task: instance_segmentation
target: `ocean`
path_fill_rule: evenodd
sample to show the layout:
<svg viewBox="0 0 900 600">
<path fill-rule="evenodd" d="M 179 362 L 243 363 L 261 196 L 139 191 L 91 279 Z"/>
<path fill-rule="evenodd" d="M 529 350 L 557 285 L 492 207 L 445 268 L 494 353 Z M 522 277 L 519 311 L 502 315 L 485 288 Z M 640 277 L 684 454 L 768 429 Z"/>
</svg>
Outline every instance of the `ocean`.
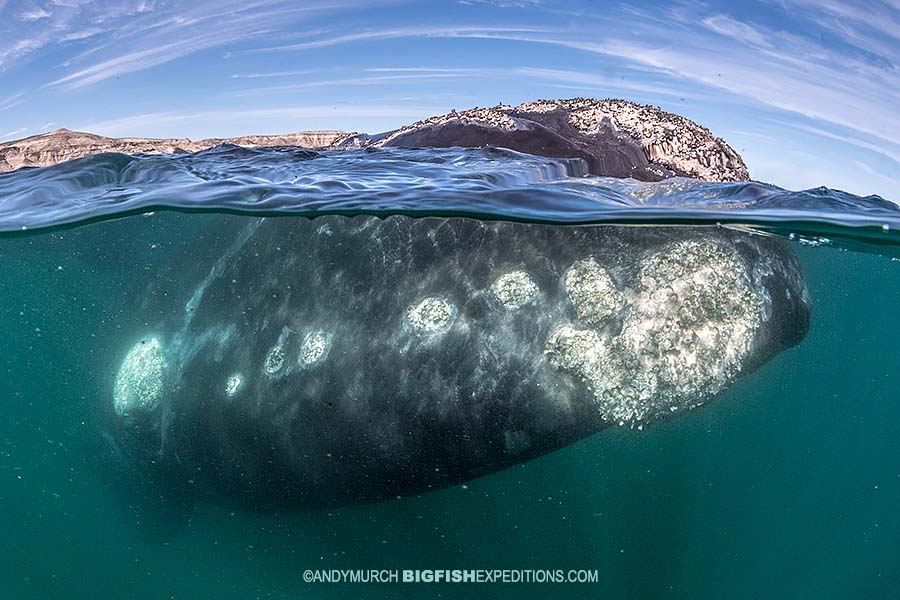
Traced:
<svg viewBox="0 0 900 600">
<path fill-rule="evenodd" d="M 0 544 L 2 598 L 344 598 L 446 597 L 734 598 L 895 597 L 900 586 L 900 373 L 900 208 L 876 195 L 864 198 L 825 188 L 792 193 L 763 183 L 706 183 L 682 178 L 653 183 L 586 177 L 580 161 L 538 158 L 498 149 L 311 151 L 222 147 L 186 156 L 99 155 L 51 167 L 0 174 Z M 324 215 L 463 218 L 569 227 L 708 228 L 783 239 L 800 261 L 813 307 L 809 330 L 802 342 L 740 377 L 712 402 L 643 428 L 614 426 L 526 463 L 444 489 L 377 503 L 265 514 L 199 501 L 185 520 L 149 508 L 121 478 L 123 470 L 102 440 L 117 371 L 129 347 L 150 323 L 134 323 L 146 304 L 140 293 L 152 281 L 177 297 L 178 273 L 215 259 L 249 221 L 264 219 L 315 219 Z M 586 583 L 330 583 L 306 580 L 308 570 L 590 570 L 598 581 Z"/>
</svg>

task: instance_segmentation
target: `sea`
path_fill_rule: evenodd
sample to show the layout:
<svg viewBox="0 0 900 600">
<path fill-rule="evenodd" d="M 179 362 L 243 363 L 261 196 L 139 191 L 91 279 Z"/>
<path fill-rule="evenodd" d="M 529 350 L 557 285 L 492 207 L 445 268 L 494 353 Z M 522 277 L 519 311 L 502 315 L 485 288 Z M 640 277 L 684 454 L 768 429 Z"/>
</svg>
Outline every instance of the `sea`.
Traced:
<svg viewBox="0 0 900 600">
<path fill-rule="evenodd" d="M 101 154 L 52 166 L 0 174 L 0 598 L 256 599 L 359 598 L 897 598 L 900 591 L 900 207 L 879 196 L 861 197 L 824 187 L 794 192 L 761 182 L 709 183 L 680 177 L 653 183 L 589 176 L 582 161 L 534 157 L 502 149 L 369 149 L 334 152 L 224 146 L 185 156 Z M 813 307 L 809 332 L 802 342 L 739 379 L 713 402 L 645 428 L 613 427 L 529 462 L 446 489 L 374 504 L 281 513 L 254 513 L 200 502 L 186 521 L 175 524 L 146 510 L 113 481 L 100 438 L 102 408 L 108 408 L 120 356 L 137 334 L 132 316 L 143 305 L 135 290 L 187 263 L 209 260 L 229 240 L 211 239 L 209 232 L 234 231 L 251 219 L 315 219 L 321 215 L 364 215 L 500 220 L 568 227 L 710 227 L 784 238 L 802 265 Z M 567 581 L 570 571 L 589 581 Z"/>
</svg>

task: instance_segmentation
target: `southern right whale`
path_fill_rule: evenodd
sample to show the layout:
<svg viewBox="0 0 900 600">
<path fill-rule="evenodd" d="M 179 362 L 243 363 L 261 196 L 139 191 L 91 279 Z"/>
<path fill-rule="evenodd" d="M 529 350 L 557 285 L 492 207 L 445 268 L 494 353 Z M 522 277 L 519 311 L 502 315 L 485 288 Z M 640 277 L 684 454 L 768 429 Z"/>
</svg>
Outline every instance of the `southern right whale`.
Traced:
<svg viewBox="0 0 900 600">
<path fill-rule="evenodd" d="M 161 489 L 190 498 L 261 511 L 354 504 L 404 496 L 458 483 L 541 456 L 612 425 L 642 426 L 701 405 L 806 335 L 811 309 L 800 267 L 790 248 L 782 240 L 714 227 L 561 226 L 448 218 L 317 217 L 254 219 L 220 258 L 202 267 L 205 275 L 183 287 L 183 310 L 161 319 L 137 311 L 131 317 L 144 333 L 123 356 L 105 409 L 117 447 Z"/>
</svg>

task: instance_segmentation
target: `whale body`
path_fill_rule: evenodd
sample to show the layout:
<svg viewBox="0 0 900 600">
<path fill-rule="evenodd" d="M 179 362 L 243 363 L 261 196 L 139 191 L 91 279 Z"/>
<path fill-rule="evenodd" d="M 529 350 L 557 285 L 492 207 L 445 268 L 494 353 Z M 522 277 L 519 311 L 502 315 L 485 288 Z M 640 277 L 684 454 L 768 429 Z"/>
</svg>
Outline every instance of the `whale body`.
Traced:
<svg viewBox="0 0 900 600">
<path fill-rule="evenodd" d="M 159 320 L 136 313 L 146 332 L 122 358 L 107 407 L 113 438 L 129 460 L 166 490 L 225 505 L 260 511 L 347 505 L 411 495 L 459 483 L 527 461 L 612 426 L 641 427 L 709 402 L 742 375 L 804 338 L 811 310 L 801 270 L 790 248 L 782 240 L 715 227 L 564 226 L 449 218 L 318 217 L 253 219 L 218 259 L 202 267 L 205 275 L 184 291 L 183 310 Z"/>
</svg>

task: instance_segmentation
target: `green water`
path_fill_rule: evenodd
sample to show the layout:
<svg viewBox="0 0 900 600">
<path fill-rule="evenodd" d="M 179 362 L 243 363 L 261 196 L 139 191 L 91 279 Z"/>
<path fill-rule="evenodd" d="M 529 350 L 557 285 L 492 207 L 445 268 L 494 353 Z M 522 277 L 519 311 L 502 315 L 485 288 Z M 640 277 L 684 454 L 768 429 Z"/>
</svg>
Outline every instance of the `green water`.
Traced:
<svg viewBox="0 0 900 600">
<path fill-rule="evenodd" d="M 900 582 L 900 411 L 896 396 L 900 358 L 900 263 L 887 257 L 826 247 L 793 246 L 803 262 L 814 307 L 811 331 L 803 342 L 737 382 L 718 402 L 642 431 L 614 428 L 527 464 L 455 488 L 376 505 L 281 515 L 246 514 L 201 504 L 186 527 L 171 531 L 130 507 L 128 498 L 107 481 L 98 450 L 98 405 L 108 402 L 116 367 L 137 333 L 127 316 L 140 309 L 139 288 L 208 255 L 215 256 L 228 241 L 205 235 L 211 220 L 245 218 L 167 213 L 100 223 L 74 229 L 0 239 L 0 598 L 235 598 L 442 597 L 743 598 L 896 598 Z M 304 569 L 421 569 L 438 568 L 597 569 L 597 584 L 304 584 Z"/>
</svg>

